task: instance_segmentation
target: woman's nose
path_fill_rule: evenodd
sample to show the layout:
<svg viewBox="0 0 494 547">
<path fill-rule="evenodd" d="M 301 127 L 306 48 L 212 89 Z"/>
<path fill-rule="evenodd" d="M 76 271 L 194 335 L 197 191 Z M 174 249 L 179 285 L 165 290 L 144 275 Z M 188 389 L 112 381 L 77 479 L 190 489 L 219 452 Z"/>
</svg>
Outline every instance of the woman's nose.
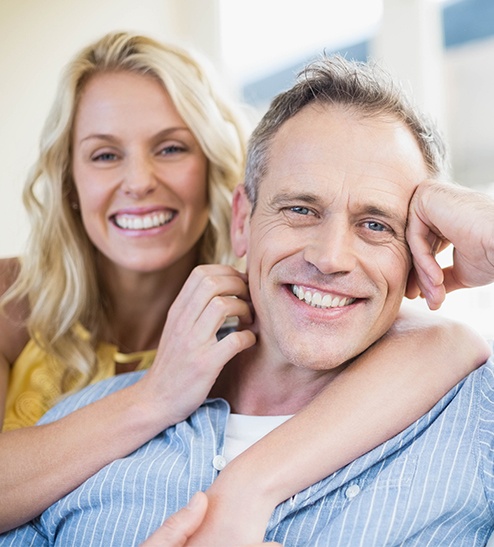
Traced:
<svg viewBox="0 0 494 547">
<path fill-rule="evenodd" d="M 153 191 L 156 187 L 158 182 L 153 169 L 152 162 L 144 157 L 133 157 L 127 163 L 127 168 L 124 174 L 124 178 L 122 184 L 122 189 L 126 194 L 136 198 L 144 197 Z"/>
</svg>

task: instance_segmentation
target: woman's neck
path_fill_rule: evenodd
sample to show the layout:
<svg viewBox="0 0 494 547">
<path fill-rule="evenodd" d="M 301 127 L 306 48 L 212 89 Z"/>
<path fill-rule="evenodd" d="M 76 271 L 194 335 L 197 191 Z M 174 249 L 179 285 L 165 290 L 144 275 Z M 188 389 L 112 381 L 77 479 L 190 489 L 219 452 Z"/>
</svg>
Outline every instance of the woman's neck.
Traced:
<svg viewBox="0 0 494 547">
<path fill-rule="evenodd" d="M 100 262 L 99 267 L 102 289 L 108 302 L 108 321 L 101 334 L 102 340 L 116 345 L 120 351 L 127 353 L 157 348 L 169 309 L 180 291 L 196 263 L 195 256 L 185 258 L 165 270 L 150 272 L 138 272 L 121 269 L 103 258 Z"/>
</svg>

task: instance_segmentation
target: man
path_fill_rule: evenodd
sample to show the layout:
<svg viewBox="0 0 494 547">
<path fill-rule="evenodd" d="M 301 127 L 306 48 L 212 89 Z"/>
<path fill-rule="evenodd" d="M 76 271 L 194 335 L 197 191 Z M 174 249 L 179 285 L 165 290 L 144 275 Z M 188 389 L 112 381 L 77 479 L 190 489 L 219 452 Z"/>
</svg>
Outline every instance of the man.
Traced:
<svg viewBox="0 0 494 547">
<path fill-rule="evenodd" d="M 393 323 L 405 293 L 414 296 L 421 290 L 433 308 L 439 305 L 447 290 L 494 281 L 494 204 L 487 197 L 439 183 L 422 182 L 442 172 L 442 144 L 431 128 L 367 67 L 331 58 L 308 69 L 299 83 L 276 99 L 251 138 L 245 184 L 235 193 L 231 239 L 238 256 L 246 255 L 250 294 L 255 311 L 256 345 L 235 357 L 223 370 L 209 398 L 189 419 L 171 427 L 128 457 L 111 464 L 43 513 L 42 517 L 3 536 L 0 545 L 43 544 L 45 537 L 59 545 L 117 544 L 132 545 L 155 530 L 163 514 L 170 515 L 186 504 L 193 493 L 210 487 L 221 468 L 226 426 L 230 411 L 247 416 L 287 416 L 299 411 L 329 383 L 335 381 L 351 360 L 383 336 Z M 493 421 L 494 417 L 494 363 L 488 363 L 459 384 L 430 411 L 408 429 L 332 475 L 279 505 L 270 517 L 264 539 L 290 546 L 483 545 L 493 527 L 494 495 Z M 138 372 L 101 383 L 59 405 L 46 419 L 54 419 L 137 380 Z M 444 237 L 456 244 L 455 266 L 444 274 L 433 261 L 430 249 L 440 249 Z M 412 264 L 409 246 L 415 249 L 415 275 L 409 276 Z M 200 535 L 192 538 L 190 545 L 203 545 Z M 453 213 L 451 203 L 458 203 L 458 213 Z"/>
</svg>

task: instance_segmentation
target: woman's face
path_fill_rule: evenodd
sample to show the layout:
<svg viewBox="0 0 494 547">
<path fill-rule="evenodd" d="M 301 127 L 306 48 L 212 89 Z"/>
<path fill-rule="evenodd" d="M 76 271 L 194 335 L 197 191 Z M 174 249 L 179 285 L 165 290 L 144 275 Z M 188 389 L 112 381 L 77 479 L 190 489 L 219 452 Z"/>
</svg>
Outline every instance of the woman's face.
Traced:
<svg viewBox="0 0 494 547">
<path fill-rule="evenodd" d="M 72 138 L 72 169 L 83 223 L 90 239 L 100 252 L 117 267 L 138 272 L 151 272 L 166 269 L 181 262 L 194 266 L 197 254 L 197 244 L 208 223 L 207 159 L 194 136 L 178 113 L 167 92 L 159 82 L 151 77 L 128 72 L 97 74 L 89 80 L 84 89 L 76 113 Z"/>
</svg>

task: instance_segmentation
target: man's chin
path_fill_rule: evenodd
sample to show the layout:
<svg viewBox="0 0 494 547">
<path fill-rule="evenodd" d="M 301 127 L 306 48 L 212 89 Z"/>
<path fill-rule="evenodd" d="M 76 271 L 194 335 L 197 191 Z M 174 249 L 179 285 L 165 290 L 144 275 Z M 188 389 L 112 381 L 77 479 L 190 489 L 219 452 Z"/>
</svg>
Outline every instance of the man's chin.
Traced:
<svg viewBox="0 0 494 547">
<path fill-rule="evenodd" d="M 298 344 L 294 348 L 290 343 L 290 348 L 286 343 L 281 345 L 281 349 L 288 362 L 299 368 L 315 371 L 337 371 L 340 367 L 344 367 L 353 358 L 354 352 L 333 348 L 326 348 L 324 344 L 315 345 L 313 344 Z"/>
</svg>

